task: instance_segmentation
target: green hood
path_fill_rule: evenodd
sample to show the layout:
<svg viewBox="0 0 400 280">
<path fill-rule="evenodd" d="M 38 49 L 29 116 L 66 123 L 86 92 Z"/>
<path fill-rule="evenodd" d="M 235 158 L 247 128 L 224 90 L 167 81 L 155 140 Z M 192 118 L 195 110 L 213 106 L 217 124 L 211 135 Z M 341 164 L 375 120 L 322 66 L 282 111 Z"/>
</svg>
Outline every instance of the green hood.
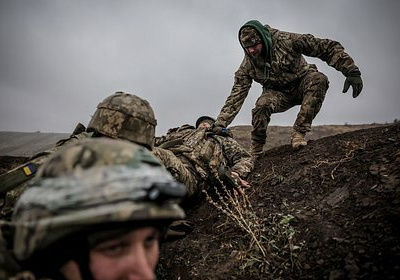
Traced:
<svg viewBox="0 0 400 280">
<path fill-rule="evenodd" d="M 271 53 L 271 49 L 272 43 L 271 35 L 268 29 L 264 26 L 257 20 L 251 20 L 246 23 L 240 28 L 238 33 L 239 41 L 243 49 L 245 50 L 240 40 L 240 34 L 241 30 L 245 27 L 250 27 L 256 30 L 260 35 L 263 41 L 263 44 L 266 49 L 267 57 L 270 62 Z M 246 50 L 245 53 L 247 54 Z"/>
</svg>

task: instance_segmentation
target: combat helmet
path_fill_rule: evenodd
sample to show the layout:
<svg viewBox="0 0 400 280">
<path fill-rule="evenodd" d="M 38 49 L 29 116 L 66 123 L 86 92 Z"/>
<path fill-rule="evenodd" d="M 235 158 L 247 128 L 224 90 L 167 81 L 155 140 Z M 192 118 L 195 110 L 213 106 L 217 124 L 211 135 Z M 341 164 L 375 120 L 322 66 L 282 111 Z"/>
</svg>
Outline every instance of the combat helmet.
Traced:
<svg viewBox="0 0 400 280">
<path fill-rule="evenodd" d="M 36 177 L 29 187 L 22 195 L 16 204 L 12 219 L 15 232 L 14 237 L 14 255 L 21 261 L 38 256 L 42 252 L 70 236 L 100 228 L 105 225 L 109 228 L 116 225 L 125 225 L 135 226 L 145 222 L 157 224 L 164 223 L 166 227 L 171 222 L 185 217 L 183 210 L 178 204 L 185 193 L 184 186 L 176 182 L 155 156 L 142 146 L 127 141 L 104 138 L 92 138 L 84 140 L 53 155 L 46 163 L 42 165 Z"/>
<path fill-rule="evenodd" d="M 89 132 L 93 132 L 113 138 L 123 139 L 143 145 L 150 149 L 154 146 L 155 129 L 157 122 L 153 110 L 150 105 L 149 102 L 133 94 L 121 92 L 116 92 L 103 100 L 98 106 L 88 125 L 87 130 Z"/>
<path fill-rule="evenodd" d="M 199 117 L 196 121 L 195 126 L 197 129 L 202 122 L 207 121 L 212 125 L 215 121 L 215 119 L 209 116 L 203 116 Z"/>
</svg>

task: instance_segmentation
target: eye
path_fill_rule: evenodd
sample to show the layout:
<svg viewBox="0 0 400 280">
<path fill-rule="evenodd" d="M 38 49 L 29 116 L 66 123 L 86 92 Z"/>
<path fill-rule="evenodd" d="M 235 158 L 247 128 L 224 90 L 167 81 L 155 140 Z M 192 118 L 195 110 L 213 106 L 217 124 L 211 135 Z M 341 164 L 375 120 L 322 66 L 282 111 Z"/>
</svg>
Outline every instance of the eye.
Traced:
<svg viewBox="0 0 400 280">
<path fill-rule="evenodd" d="M 146 249 L 150 249 L 151 248 L 157 244 L 159 240 L 160 234 L 157 230 L 153 230 L 145 239 L 144 242 L 144 246 Z"/>
<path fill-rule="evenodd" d="M 115 240 L 113 241 L 107 241 L 100 244 L 93 249 L 93 250 L 110 257 L 114 257 L 122 255 L 127 248 L 129 246 L 123 241 Z"/>
</svg>

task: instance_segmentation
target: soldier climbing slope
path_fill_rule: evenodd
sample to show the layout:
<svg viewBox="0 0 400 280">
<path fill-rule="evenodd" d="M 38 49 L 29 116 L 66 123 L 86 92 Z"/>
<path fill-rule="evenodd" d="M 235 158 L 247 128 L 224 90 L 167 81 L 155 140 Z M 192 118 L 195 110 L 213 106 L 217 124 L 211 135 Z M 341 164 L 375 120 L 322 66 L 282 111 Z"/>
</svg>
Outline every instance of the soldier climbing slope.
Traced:
<svg viewBox="0 0 400 280">
<path fill-rule="evenodd" d="M 308 34 L 298 34 L 281 31 L 262 24 L 258 21 L 252 20 L 243 25 L 238 32 L 239 41 L 245 53 L 244 59 L 235 74 L 233 87 L 216 120 L 213 130 L 220 134 L 222 129 L 231 123 L 240 110 L 247 96 L 253 80 L 263 85 L 263 90 L 252 111 L 251 153 L 255 161 L 263 153 L 263 149 L 266 139 L 266 131 L 272 114 L 285 111 L 297 105 L 301 105 L 298 115 L 293 127 L 291 142 L 294 150 L 306 145 L 305 134 L 310 131 L 312 122 L 320 110 L 328 88 L 328 79 L 323 73 L 319 72 L 314 64 L 308 64 L 303 56 L 317 57 L 344 74 L 346 77 L 343 90 L 344 94 L 352 86 L 354 99 L 360 94 L 363 86 L 360 69 L 355 65 L 353 60 L 344 50 L 343 46 L 338 42 L 328 39 L 320 39 Z"/>
</svg>

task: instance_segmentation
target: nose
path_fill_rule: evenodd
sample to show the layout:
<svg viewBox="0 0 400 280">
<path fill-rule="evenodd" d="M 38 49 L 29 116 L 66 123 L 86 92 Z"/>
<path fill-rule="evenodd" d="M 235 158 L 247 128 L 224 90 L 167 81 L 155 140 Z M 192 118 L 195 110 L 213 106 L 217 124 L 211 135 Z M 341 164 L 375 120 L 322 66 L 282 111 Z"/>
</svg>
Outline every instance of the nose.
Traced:
<svg viewBox="0 0 400 280">
<path fill-rule="evenodd" d="M 254 47 L 250 47 L 249 46 L 248 51 L 250 54 L 254 54 L 256 50 Z"/>
<path fill-rule="evenodd" d="M 147 256 L 143 247 L 139 248 L 136 248 L 130 252 L 126 259 L 125 266 L 127 274 L 125 279 L 134 280 L 140 279 L 147 280 L 154 280 L 155 276 L 153 268 Z"/>
</svg>

